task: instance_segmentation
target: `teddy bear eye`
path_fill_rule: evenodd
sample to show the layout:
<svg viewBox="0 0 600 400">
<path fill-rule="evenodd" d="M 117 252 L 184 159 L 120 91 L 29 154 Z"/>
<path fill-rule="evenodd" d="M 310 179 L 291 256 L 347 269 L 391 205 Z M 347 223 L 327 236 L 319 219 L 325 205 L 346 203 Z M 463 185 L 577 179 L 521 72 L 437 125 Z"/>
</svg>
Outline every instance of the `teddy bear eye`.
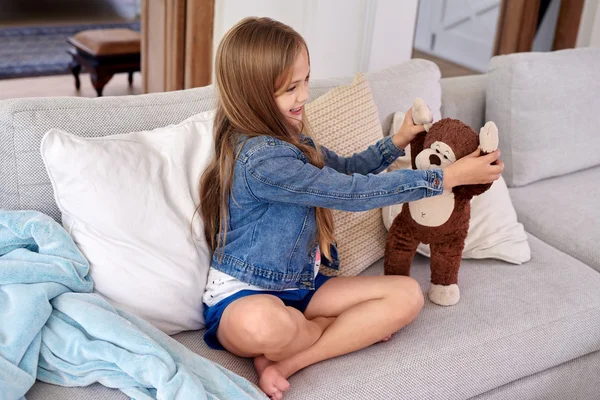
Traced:
<svg viewBox="0 0 600 400">
<path fill-rule="evenodd" d="M 436 153 L 440 154 L 440 153 L 439 149 L 435 149 Z"/>
<path fill-rule="evenodd" d="M 447 161 L 448 159 L 448 158 L 445 154 L 444 157 Z"/>
</svg>

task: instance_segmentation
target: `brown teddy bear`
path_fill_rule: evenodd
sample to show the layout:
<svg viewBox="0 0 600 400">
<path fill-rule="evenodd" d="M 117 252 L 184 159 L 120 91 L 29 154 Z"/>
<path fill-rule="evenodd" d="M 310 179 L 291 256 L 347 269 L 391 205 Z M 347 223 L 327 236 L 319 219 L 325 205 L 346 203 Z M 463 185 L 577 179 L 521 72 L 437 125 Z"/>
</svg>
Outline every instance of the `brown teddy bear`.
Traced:
<svg viewBox="0 0 600 400">
<path fill-rule="evenodd" d="M 403 204 L 401 213 L 395 218 L 389 230 L 384 257 L 384 270 L 386 275 L 409 275 L 412 261 L 419 243 L 430 244 L 431 254 L 431 282 L 428 292 L 429 299 L 436 304 L 447 306 L 456 304 L 461 299 L 458 284 L 458 273 L 470 218 L 470 200 L 475 196 L 483 193 L 490 188 L 492 184 L 459 186 L 438 196 L 431 197 Z M 432 124 L 431 111 L 421 99 L 416 99 L 412 109 L 413 121 L 417 124 L 424 124 L 428 133 L 419 135 L 409 144 L 413 169 L 444 168 L 459 159 L 473 152 L 480 146 L 483 155 L 498 149 L 498 130 L 493 122 L 487 122 L 478 135 L 472 128 L 458 120 L 446 118 Z"/>
</svg>

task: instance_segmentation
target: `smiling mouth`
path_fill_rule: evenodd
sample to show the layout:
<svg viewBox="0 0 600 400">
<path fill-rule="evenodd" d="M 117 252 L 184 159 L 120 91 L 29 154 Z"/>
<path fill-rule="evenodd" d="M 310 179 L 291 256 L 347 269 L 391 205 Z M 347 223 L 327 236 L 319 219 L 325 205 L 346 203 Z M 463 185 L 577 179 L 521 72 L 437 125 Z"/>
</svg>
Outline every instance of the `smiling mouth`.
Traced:
<svg viewBox="0 0 600 400">
<path fill-rule="evenodd" d="M 293 109 L 292 109 L 289 111 L 293 114 L 300 114 L 300 113 L 302 110 L 303 106 Z"/>
</svg>

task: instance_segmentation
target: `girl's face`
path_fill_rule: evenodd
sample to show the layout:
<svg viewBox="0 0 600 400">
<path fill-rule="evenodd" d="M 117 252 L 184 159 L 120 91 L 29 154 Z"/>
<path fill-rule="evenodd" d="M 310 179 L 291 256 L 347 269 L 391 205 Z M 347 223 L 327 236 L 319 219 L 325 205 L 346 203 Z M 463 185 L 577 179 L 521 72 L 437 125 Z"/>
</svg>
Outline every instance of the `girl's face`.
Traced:
<svg viewBox="0 0 600 400">
<path fill-rule="evenodd" d="M 275 99 L 276 103 L 283 115 L 296 125 L 302 121 L 302 114 L 304 105 L 308 99 L 308 88 L 310 68 L 307 51 L 303 49 L 298 56 L 292 68 L 292 76 L 291 83 L 286 87 L 281 88 L 275 95 Z"/>
</svg>

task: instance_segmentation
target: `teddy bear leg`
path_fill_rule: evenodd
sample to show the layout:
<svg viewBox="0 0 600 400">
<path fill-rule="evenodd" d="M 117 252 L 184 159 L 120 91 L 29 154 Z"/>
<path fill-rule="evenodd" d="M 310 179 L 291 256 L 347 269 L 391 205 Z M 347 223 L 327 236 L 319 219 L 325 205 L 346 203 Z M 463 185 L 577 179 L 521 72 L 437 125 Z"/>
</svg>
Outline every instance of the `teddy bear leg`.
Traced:
<svg viewBox="0 0 600 400">
<path fill-rule="evenodd" d="M 431 281 L 428 293 L 429 299 L 434 303 L 444 306 L 449 306 L 457 304 L 460 298 L 460 291 L 458 285 L 458 272 L 462 257 L 464 242 L 458 242 L 454 241 L 450 243 L 436 244 L 431 244 Z"/>
<path fill-rule="evenodd" d="M 384 271 L 385 275 L 400 275 L 409 276 L 411 266 L 419 241 L 402 234 L 401 232 L 396 231 L 395 234 L 391 234 L 387 237 L 384 259 Z"/>
</svg>

